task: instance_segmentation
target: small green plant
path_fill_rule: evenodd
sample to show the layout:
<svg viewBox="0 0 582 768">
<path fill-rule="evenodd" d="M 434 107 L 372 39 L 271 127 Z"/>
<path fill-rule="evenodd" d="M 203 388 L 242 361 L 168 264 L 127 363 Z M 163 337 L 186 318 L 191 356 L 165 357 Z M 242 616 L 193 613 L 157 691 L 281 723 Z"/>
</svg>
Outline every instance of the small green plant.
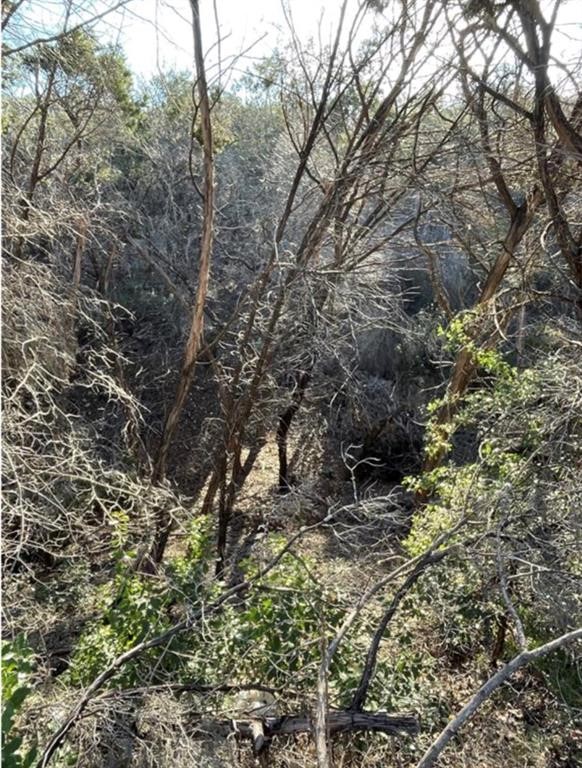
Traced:
<svg viewBox="0 0 582 768">
<path fill-rule="evenodd" d="M 2 715 L 2 768 L 28 768 L 34 762 L 37 752 L 36 745 L 26 748 L 23 743 L 23 737 L 17 733 L 16 722 L 19 713 L 25 701 L 33 690 L 27 685 L 34 668 L 32 651 L 27 644 L 24 636 L 19 636 L 13 641 L 2 642 L 2 698 L 3 702 Z"/>
<path fill-rule="evenodd" d="M 127 514 L 119 510 L 115 516 L 115 574 L 113 580 L 102 587 L 99 597 L 103 613 L 102 618 L 83 633 L 74 652 L 69 675 L 73 685 L 86 685 L 119 655 L 137 644 L 162 632 L 172 625 L 169 608 L 176 603 L 186 604 L 189 608 L 209 594 L 203 583 L 212 550 L 208 545 L 211 529 L 206 518 L 199 518 L 192 522 L 187 554 L 172 558 L 168 565 L 168 579 L 165 583 L 153 581 L 133 572 L 131 563 L 134 552 L 127 549 Z M 173 671 L 181 665 L 176 655 L 167 651 L 177 649 L 183 639 L 177 636 L 169 648 L 153 648 L 143 653 L 135 662 L 125 665 L 115 679 L 117 684 L 129 686 L 136 684 L 147 670 L 157 669 L 160 675 Z"/>
<path fill-rule="evenodd" d="M 235 683 L 258 682 L 280 686 L 292 679 L 294 690 L 313 690 L 321 655 L 322 638 L 330 636 L 344 617 L 344 608 L 339 595 L 324 588 L 311 575 L 317 568 L 306 558 L 298 559 L 288 552 L 272 571 L 247 590 L 243 605 L 230 605 L 196 623 L 192 631 L 177 634 L 166 646 L 149 650 L 121 669 L 113 685 L 131 686 L 147 680 L 197 681 L 204 685 L 225 679 Z M 84 631 L 73 655 L 69 678 L 73 685 L 86 685 L 120 654 L 143 640 L 161 633 L 173 624 L 172 612 L 188 613 L 211 601 L 219 587 L 210 576 L 213 564 L 212 527 L 208 519 L 199 518 L 193 521 L 186 552 L 168 560 L 165 580 L 155 583 L 129 571 L 120 548 L 115 578 L 102 589 L 103 618 Z M 331 670 L 330 687 L 340 697 L 349 695 L 357 680 L 369 635 L 359 626 L 338 651 Z M 242 565 L 247 576 L 255 576 L 260 566 L 255 559 L 250 559 Z M 273 535 L 265 545 L 272 555 L 284 544 L 279 537 Z M 120 536 L 120 547 L 126 542 Z"/>
<path fill-rule="evenodd" d="M 102 619 L 89 627 L 79 640 L 73 656 L 69 674 L 71 683 L 75 685 L 87 685 L 120 654 L 137 644 L 164 631 L 170 624 L 165 608 L 169 597 L 156 585 L 152 585 L 138 575 L 118 574 L 112 583 L 103 588 L 104 613 Z M 124 666 L 116 679 L 117 683 L 130 686 L 137 683 L 141 671 L 149 669 L 157 660 L 159 650 L 153 649 L 144 653 L 135 662 Z"/>
</svg>

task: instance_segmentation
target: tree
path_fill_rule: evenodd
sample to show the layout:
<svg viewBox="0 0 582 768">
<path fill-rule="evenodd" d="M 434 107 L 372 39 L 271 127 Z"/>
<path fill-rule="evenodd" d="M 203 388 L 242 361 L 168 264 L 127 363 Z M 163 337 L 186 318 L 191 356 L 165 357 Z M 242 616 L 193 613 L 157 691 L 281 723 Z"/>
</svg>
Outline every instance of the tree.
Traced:
<svg viewBox="0 0 582 768">
<path fill-rule="evenodd" d="M 201 42 L 212 42 L 192 1 L 195 72 L 162 72 L 135 87 L 121 51 L 103 43 L 102 12 L 115 6 L 62 5 L 63 18 L 40 34 L 29 22 L 27 2 L 2 7 L 6 33 L 4 325 L 3 345 L 5 634 L 12 672 L 23 679 L 7 701 L 9 760 L 49 762 L 232 765 L 234 739 L 248 740 L 259 761 L 347 766 L 434 764 L 446 746 L 449 763 L 521 766 L 534 761 L 576 760 L 576 645 L 580 623 L 579 579 L 580 409 L 578 94 L 573 64 L 561 83 L 550 55 L 559 26 L 559 4 L 343 2 L 331 40 L 303 40 L 286 8 L 288 40 L 238 78 L 236 69 L 213 76 Z M 475 715 L 463 742 L 452 737 Z"/>
<path fill-rule="evenodd" d="M 477 120 L 482 154 L 488 166 L 488 183 L 493 184 L 499 206 L 509 221 L 496 258 L 488 271 L 475 306 L 477 320 L 471 335 L 476 344 L 492 345 L 498 338 L 499 320 L 493 328 L 490 323 L 491 311 L 497 316 L 494 302 L 501 289 L 508 269 L 513 263 L 528 231 L 532 229 L 546 208 L 551 227 L 555 232 L 564 261 L 569 265 L 574 283 L 578 284 L 577 245 L 565 217 L 564 204 L 567 199 L 577 199 L 577 180 L 567 168 L 569 159 L 563 150 L 573 148 L 579 119 L 579 103 L 574 104 L 570 120 L 566 117 L 556 95 L 549 95 L 548 65 L 551 36 L 559 3 L 555 4 L 551 21 L 545 21 L 536 3 L 530 13 L 520 1 L 509 5 L 498 19 L 490 9 L 475 13 L 477 19 L 462 29 L 450 21 L 451 34 L 462 66 L 461 79 L 465 102 Z M 462 348 L 456 358 L 445 400 L 437 416 L 445 437 L 454 413 L 476 372 L 475 360 L 469 348 Z M 502 43 L 508 45 L 504 55 L 515 55 L 518 68 L 525 63 L 536 72 L 533 101 L 527 98 L 527 83 L 516 80 L 515 92 L 526 97 L 522 103 L 507 95 L 504 83 L 506 72 L 497 77 L 492 67 Z M 535 157 L 518 158 L 513 171 L 504 170 L 508 148 L 502 136 L 509 118 L 526 127 Z M 478 48 L 485 36 L 484 30 L 494 29 L 499 40 L 491 45 L 481 72 L 474 71 L 467 51 L 470 43 Z M 511 30 L 516 14 L 523 33 L 529 42 L 530 49 L 527 55 Z M 425 469 L 430 472 L 444 457 L 439 451 L 433 451 L 426 461 Z M 552 109 L 556 138 L 547 133 L 546 111 Z M 515 181 L 534 176 L 535 181 L 526 188 L 516 192 Z M 563 178 L 559 201 L 555 187 L 558 174 Z M 501 327 L 509 323 L 510 310 L 502 315 Z M 496 122 L 497 135 L 494 139 L 492 124 Z"/>
</svg>

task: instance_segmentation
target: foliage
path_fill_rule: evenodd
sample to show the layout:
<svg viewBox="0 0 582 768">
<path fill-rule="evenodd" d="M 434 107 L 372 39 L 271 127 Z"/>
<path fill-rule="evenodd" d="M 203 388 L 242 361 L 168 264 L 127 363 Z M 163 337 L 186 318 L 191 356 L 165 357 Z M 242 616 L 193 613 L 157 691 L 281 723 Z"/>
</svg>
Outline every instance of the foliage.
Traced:
<svg viewBox="0 0 582 768">
<path fill-rule="evenodd" d="M 70 682 L 74 685 L 86 685 L 119 655 L 136 644 L 161 633 L 172 624 L 168 609 L 178 600 L 188 600 L 188 610 L 200 604 L 200 600 L 207 596 L 202 581 L 211 551 L 208 547 L 208 522 L 201 518 L 192 524 L 188 555 L 174 558 L 169 564 L 170 583 L 166 586 L 144 578 L 133 571 L 132 562 L 137 552 L 127 549 L 129 538 L 128 514 L 117 509 L 112 515 L 115 522 L 114 534 L 116 567 L 115 577 L 98 590 L 97 599 L 102 616 L 99 621 L 86 629 L 76 646 L 71 663 Z M 115 678 L 115 685 L 128 687 L 136 684 L 154 668 L 156 678 L 181 667 L 180 663 L 170 649 L 153 649 L 143 654 L 137 662 L 127 666 Z"/>
<path fill-rule="evenodd" d="M 320 638 L 335 630 L 343 617 L 343 603 L 338 595 L 324 590 L 310 573 L 314 564 L 287 554 L 273 571 L 249 589 L 243 607 L 232 606 L 206 619 L 202 628 L 183 633 L 162 648 L 148 650 L 134 663 L 128 664 L 114 679 L 115 687 L 131 687 L 146 679 L 151 683 L 170 679 L 174 682 L 197 680 L 201 685 L 211 685 L 216 680 L 229 679 L 234 684 L 257 683 L 279 687 L 292 680 L 294 689 L 308 694 L 315 683 L 321 650 Z M 171 609 L 188 615 L 211 600 L 217 586 L 208 580 L 208 570 L 212 564 L 211 527 L 208 519 L 197 518 L 191 526 L 186 553 L 169 559 L 165 584 L 153 582 L 128 570 L 129 552 L 119 549 L 117 572 L 113 580 L 99 590 L 102 618 L 84 631 L 74 651 L 69 678 L 71 685 L 85 686 L 118 655 L 140 642 L 161 633 L 171 625 Z M 331 668 L 330 687 L 340 699 L 349 698 L 351 687 L 357 682 L 364 635 L 360 626 L 358 641 L 345 643 Z M 260 564 L 252 559 L 242 565 L 247 578 L 252 578 Z M 283 543 L 274 535 L 268 543 L 268 549 L 275 551 Z M 120 527 L 123 528 L 123 514 L 119 513 Z"/>
<path fill-rule="evenodd" d="M 31 54 L 25 55 L 23 59 L 23 67 L 33 71 L 39 66 L 47 75 L 56 70 L 58 79 L 57 90 L 59 102 L 73 123 L 77 124 L 84 111 L 88 110 L 92 99 L 101 100 L 104 107 L 108 100 L 115 106 L 120 108 L 127 122 L 136 121 L 139 116 L 139 106 L 132 94 L 133 78 L 126 64 L 124 55 L 118 48 L 102 45 L 92 33 L 82 29 L 78 29 L 50 44 L 41 45 Z"/>
<path fill-rule="evenodd" d="M 24 745 L 24 736 L 19 733 L 17 726 L 17 719 L 22 706 L 34 689 L 28 684 L 34 669 L 34 653 L 26 643 L 25 639 L 22 635 L 11 641 L 2 641 L 2 765 L 6 768 L 28 768 L 33 764 L 37 753 L 36 746 L 29 747 Z"/>
<path fill-rule="evenodd" d="M 492 617 L 505 610 L 499 589 L 500 568 L 513 574 L 517 567 L 511 564 L 524 557 L 539 568 L 536 578 L 529 583 L 514 576 L 512 591 L 528 637 L 536 644 L 580 615 L 581 604 L 566 589 L 571 579 L 576 579 L 576 557 L 572 558 L 577 528 L 572 502 L 579 490 L 579 480 L 575 468 L 580 459 L 580 425 L 577 389 L 563 390 L 563 380 L 575 381 L 579 374 L 575 348 L 563 337 L 561 351 L 550 357 L 543 356 L 528 369 L 519 370 L 500 359 L 498 354 L 488 353 L 481 365 L 488 375 L 486 384 L 467 395 L 454 420 L 451 431 L 463 427 L 476 429 L 478 460 L 460 465 L 451 457 L 446 464 L 408 483 L 413 490 L 430 489 L 433 500 L 415 514 L 412 527 L 405 544 L 411 555 L 418 555 L 438 534 L 448 530 L 463 517 L 471 527 L 471 535 L 489 537 L 490 545 L 483 544 L 482 560 L 477 567 L 466 560 L 457 561 L 454 569 L 447 569 L 446 582 L 436 589 L 434 581 L 427 599 L 432 603 L 445 588 L 444 603 L 452 607 L 473 596 L 474 609 Z M 458 627 L 449 626 L 451 636 L 459 636 Z M 469 626 L 474 626 L 475 617 L 470 618 Z M 528 620 L 535 615 L 535 626 Z"/>
</svg>

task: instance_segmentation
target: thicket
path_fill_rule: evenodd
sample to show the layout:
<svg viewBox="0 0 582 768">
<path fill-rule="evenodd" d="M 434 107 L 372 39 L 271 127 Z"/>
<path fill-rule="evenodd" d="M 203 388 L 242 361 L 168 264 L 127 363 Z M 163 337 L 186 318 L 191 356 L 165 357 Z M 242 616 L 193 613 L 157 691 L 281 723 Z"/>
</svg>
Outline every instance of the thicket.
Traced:
<svg viewBox="0 0 582 768">
<path fill-rule="evenodd" d="M 236 78 L 226 68 L 209 75 L 204 55 L 213 31 L 200 28 L 198 0 L 191 0 L 196 68 L 191 72 L 165 72 L 137 86 L 121 50 L 107 43 L 97 19 L 78 26 L 75 4 L 64 4 L 64 28 L 36 39 L 27 2 L 4 3 L 2 392 L 3 398 L 3 765 L 239 765 L 417 765 L 575 766 L 581 758 L 580 597 L 582 214 L 582 96 L 578 84 L 581 62 L 552 59 L 560 3 L 346 2 L 330 43 L 300 40 L 289 18 L 289 42 Z"/>
</svg>

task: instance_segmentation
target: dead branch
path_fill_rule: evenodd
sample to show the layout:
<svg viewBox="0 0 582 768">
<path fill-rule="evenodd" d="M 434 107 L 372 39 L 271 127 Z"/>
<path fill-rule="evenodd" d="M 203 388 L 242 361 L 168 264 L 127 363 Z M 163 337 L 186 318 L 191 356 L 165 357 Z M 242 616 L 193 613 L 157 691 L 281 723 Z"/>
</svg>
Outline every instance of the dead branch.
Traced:
<svg viewBox="0 0 582 768">
<path fill-rule="evenodd" d="M 516 656 L 486 682 L 438 736 L 417 764 L 416 768 L 429 768 L 433 765 L 447 745 L 465 723 L 472 718 L 477 710 L 494 692 L 500 686 L 520 668 L 572 642 L 582 639 L 582 628 L 579 628 L 530 651 L 524 651 Z"/>
<path fill-rule="evenodd" d="M 466 523 L 463 517 L 453 528 L 439 536 L 425 552 L 413 559 L 397 567 L 385 576 L 373 584 L 365 591 L 347 614 L 333 639 L 328 644 L 324 651 L 318 672 L 316 716 L 314 726 L 318 760 L 318 768 L 330 768 L 331 765 L 327 745 L 328 712 L 327 679 L 331 663 L 341 643 L 361 612 L 374 596 L 378 593 L 388 584 L 411 568 L 410 578 L 420 564 L 428 565 L 432 555 L 439 555 L 443 557 L 457 547 L 450 547 L 437 553 L 438 549 L 456 533 Z M 371 662 L 370 676 L 375 662 L 375 652 L 372 647 L 372 657 L 368 657 L 363 676 L 363 686 L 367 689 L 366 677 L 368 668 Z"/>
<path fill-rule="evenodd" d="M 266 747 L 270 739 L 279 736 L 313 732 L 314 724 L 310 716 L 302 714 L 292 714 L 284 716 L 254 719 L 219 721 L 210 721 L 204 724 L 213 731 L 226 735 L 236 734 L 243 738 L 252 740 L 256 754 Z M 330 734 L 345 732 L 369 731 L 380 732 L 392 736 L 404 734 L 413 736 L 419 733 L 420 725 L 418 717 L 412 713 L 398 714 L 389 714 L 383 711 L 373 712 L 356 712 L 341 710 L 330 710 L 327 715 L 327 728 Z"/>
</svg>

